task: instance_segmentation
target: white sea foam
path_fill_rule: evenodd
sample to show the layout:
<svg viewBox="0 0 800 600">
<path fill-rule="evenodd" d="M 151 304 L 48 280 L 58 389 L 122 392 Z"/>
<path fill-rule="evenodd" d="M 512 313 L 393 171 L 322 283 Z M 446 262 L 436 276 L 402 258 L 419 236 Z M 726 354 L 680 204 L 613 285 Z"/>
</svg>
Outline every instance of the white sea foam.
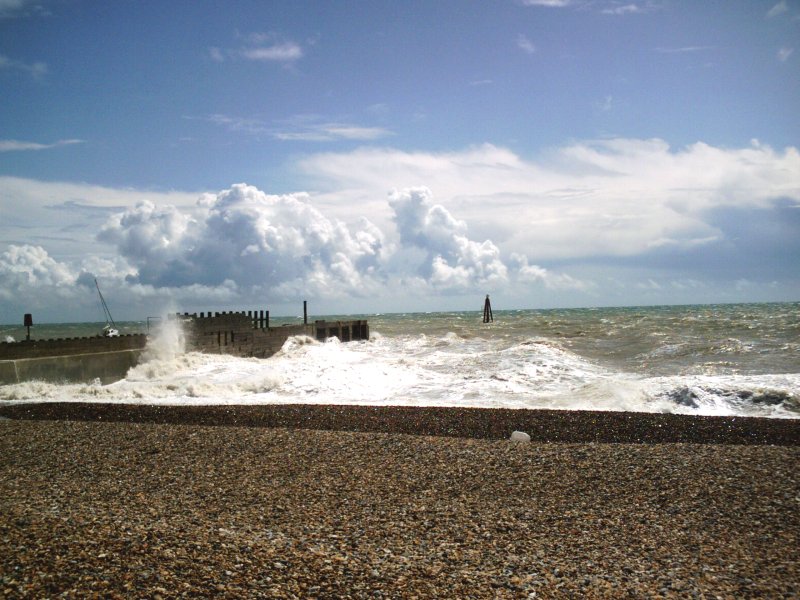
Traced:
<svg viewBox="0 0 800 600">
<path fill-rule="evenodd" d="M 796 418 L 800 417 L 800 374 L 780 374 L 778 375 L 730 375 L 662 377 L 648 379 L 642 382 L 648 397 L 658 399 L 670 412 L 707 415 L 733 415 Z"/>
</svg>

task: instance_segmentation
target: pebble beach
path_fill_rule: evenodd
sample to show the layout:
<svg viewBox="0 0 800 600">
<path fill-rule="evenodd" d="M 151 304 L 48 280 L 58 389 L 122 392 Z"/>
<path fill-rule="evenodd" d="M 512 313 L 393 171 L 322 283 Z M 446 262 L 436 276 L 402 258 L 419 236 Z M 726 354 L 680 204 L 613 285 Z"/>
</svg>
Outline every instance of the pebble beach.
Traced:
<svg viewBox="0 0 800 600">
<path fill-rule="evenodd" d="M 475 413 L 445 409 L 383 409 L 290 407 L 194 408 L 15 405 L 0 409 L 0 595 L 7 598 L 167 598 L 176 597 L 283 598 L 791 598 L 800 596 L 800 429 L 794 420 L 679 417 L 672 415 L 517 411 L 517 420 L 534 438 L 528 444 L 508 441 L 515 411 Z M 477 426 L 487 414 L 498 414 L 493 425 Z"/>
</svg>

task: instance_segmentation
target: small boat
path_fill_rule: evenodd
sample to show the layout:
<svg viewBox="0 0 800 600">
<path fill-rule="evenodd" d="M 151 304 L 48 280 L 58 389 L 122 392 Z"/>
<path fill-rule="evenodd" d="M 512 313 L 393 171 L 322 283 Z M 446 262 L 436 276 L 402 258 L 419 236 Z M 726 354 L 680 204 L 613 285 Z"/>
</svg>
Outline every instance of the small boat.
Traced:
<svg viewBox="0 0 800 600">
<path fill-rule="evenodd" d="M 112 327 L 111 325 L 107 324 L 101 331 L 101 337 L 117 337 L 120 335 L 118 330 Z"/>
<path fill-rule="evenodd" d="M 103 337 L 117 337 L 120 335 L 109 309 L 100 289 L 96 277 L 95 282 L 98 293 L 104 310 L 104 314 L 106 318 L 106 324 L 101 331 L 100 335 Z"/>
</svg>

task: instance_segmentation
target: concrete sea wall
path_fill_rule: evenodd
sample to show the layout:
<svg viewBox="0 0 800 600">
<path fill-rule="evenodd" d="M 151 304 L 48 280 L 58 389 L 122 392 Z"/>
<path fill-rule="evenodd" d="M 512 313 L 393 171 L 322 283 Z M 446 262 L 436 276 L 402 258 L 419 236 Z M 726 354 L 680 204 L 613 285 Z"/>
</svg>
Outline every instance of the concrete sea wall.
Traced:
<svg viewBox="0 0 800 600">
<path fill-rule="evenodd" d="M 34 380 L 56 382 L 89 382 L 99 379 L 104 385 L 122 379 L 130 368 L 137 364 L 141 350 L 123 350 L 121 351 L 10 360 L 0 362 L 0 384 L 8 384 Z"/>
<path fill-rule="evenodd" d="M 147 336 L 142 333 L 111 338 L 95 337 L 71 338 L 0 343 L 0 384 L 10 384 L 33 380 L 56 382 L 90 382 L 98 378 L 103 383 L 109 383 L 123 378 L 129 369 L 136 364 L 147 340 Z"/>
</svg>

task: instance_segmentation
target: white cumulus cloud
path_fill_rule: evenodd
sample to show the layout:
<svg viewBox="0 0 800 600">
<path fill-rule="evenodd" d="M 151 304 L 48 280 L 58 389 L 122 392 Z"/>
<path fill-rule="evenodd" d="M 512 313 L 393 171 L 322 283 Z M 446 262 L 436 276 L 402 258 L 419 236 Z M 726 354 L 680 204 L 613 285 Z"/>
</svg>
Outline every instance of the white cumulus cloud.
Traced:
<svg viewBox="0 0 800 600">
<path fill-rule="evenodd" d="M 490 241 L 479 242 L 468 239 L 466 223 L 456 219 L 442 206 L 431 202 L 432 194 L 426 187 L 408 189 L 391 194 L 390 204 L 394 212 L 394 218 L 402 244 L 416 247 L 427 252 L 427 259 L 419 272 L 437 289 L 466 290 L 480 286 L 501 285 L 507 281 L 507 268 L 500 258 L 500 250 Z"/>
<path fill-rule="evenodd" d="M 342 220 L 328 218 L 313 206 L 307 194 L 270 195 L 252 186 L 238 184 L 219 193 L 202 195 L 194 212 L 146 201 L 110 217 L 98 235 L 100 241 L 113 244 L 117 253 L 130 265 L 129 284 L 157 289 L 173 289 L 196 285 L 212 288 L 234 284 L 241 294 L 266 289 L 272 298 L 286 302 L 302 296 L 335 297 L 390 294 L 392 286 L 412 285 L 431 293 L 454 293 L 505 286 L 511 280 L 499 247 L 489 240 L 479 241 L 469 238 L 467 225 L 434 201 L 428 188 L 409 188 L 391 193 L 389 200 L 396 236 L 362 217 L 348 227 Z M 532 282 L 524 276 L 520 281 Z"/>
<path fill-rule="evenodd" d="M 173 206 L 157 207 L 148 201 L 112 217 L 99 234 L 99 240 L 114 244 L 121 255 L 136 268 L 138 283 L 160 287 L 172 287 L 196 284 L 218 286 L 230 279 L 240 286 L 268 288 L 278 295 L 294 295 L 300 292 L 333 295 L 344 293 L 359 294 L 369 287 L 362 279 L 377 275 L 383 251 L 383 234 L 364 218 L 357 231 L 351 232 L 342 222 L 328 219 L 312 206 L 306 194 L 270 195 L 246 184 L 238 184 L 217 194 L 206 194 L 198 202 L 198 209 L 193 217 Z"/>
<path fill-rule="evenodd" d="M 27 245 L 10 245 L 7 250 L 0 255 L 0 299 L 5 301 L 22 300 L 34 305 L 44 299 L 52 300 L 54 293 L 59 296 L 69 295 L 73 290 L 76 275 L 64 264 L 53 259 L 43 247 Z"/>
</svg>

